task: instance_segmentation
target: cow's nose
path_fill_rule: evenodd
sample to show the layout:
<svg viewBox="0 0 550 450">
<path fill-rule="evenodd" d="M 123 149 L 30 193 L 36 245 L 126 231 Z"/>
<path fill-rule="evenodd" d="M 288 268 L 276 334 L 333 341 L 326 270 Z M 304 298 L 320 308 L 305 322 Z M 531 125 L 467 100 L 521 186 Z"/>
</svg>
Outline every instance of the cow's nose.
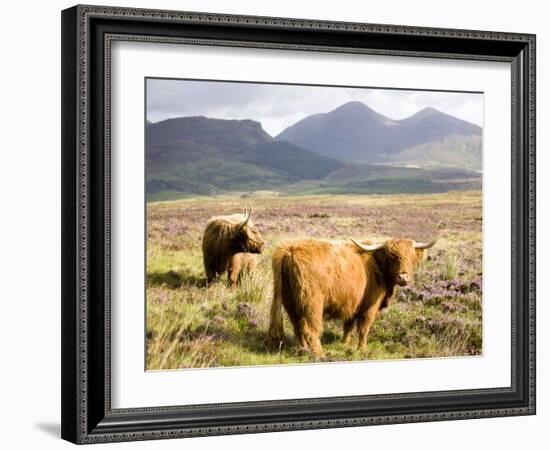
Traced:
<svg viewBox="0 0 550 450">
<path fill-rule="evenodd" d="M 406 273 L 398 273 L 396 277 L 396 282 L 401 285 L 407 284 L 409 281 L 409 274 L 405 272 Z"/>
</svg>

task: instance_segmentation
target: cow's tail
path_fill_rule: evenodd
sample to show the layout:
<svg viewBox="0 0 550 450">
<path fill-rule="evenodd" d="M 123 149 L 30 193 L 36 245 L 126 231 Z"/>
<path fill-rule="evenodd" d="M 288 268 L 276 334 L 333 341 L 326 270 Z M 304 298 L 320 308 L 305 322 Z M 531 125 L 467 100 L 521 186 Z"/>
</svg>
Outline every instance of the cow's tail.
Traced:
<svg viewBox="0 0 550 450">
<path fill-rule="evenodd" d="M 274 252 L 272 260 L 272 267 L 274 284 L 273 289 L 273 296 L 270 313 L 270 323 L 268 332 L 269 336 L 274 342 L 279 343 L 284 340 L 283 313 L 283 298 L 285 285 L 288 285 L 287 260 L 289 256 L 284 250 L 279 248 Z"/>
</svg>

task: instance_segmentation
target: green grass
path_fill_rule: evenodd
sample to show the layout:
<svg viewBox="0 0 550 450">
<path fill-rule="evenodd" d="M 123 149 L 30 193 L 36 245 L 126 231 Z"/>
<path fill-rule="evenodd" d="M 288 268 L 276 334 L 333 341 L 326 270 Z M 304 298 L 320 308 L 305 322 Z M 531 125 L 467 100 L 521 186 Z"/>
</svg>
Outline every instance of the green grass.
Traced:
<svg viewBox="0 0 550 450">
<path fill-rule="evenodd" d="M 378 238 L 406 236 L 424 241 L 442 230 L 449 230 L 417 268 L 415 279 L 410 287 L 400 288 L 392 305 L 380 313 L 371 331 L 365 352 L 356 351 L 356 335 L 351 347 L 341 344 L 342 324 L 335 321 L 326 321 L 322 342 L 328 361 L 339 361 L 481 355 L 482 349 L 482 309 L 480 277 L 482 271 L 481 248 L 481 193 L 476 191 L 446 193 L 398 195 L 284 196 L 268 191 L 245 197 L 227 195 L 148 204 L 147 277 L 147 369 L 260 365 L 314 362 L 315 358 L 299 350 L 287 319 L 284 325 L 288 343 L 275 347 L 267 338 L 272 286 L 270 255 L 278 242 L 297 237 L 340 239 L 347 236 Z M 268 244 L 255 272 L 245 277 L 237 288 L 231 289 L 224 278 L 206 287 L 204 276 L 200 243 L 205 222 L 211 215 L 238 212 L 246 201 L 254 205 L 254 219 Z"/>
<path fill-rule="evenodd" d="M 306 178 L 299 176 L 308 160 L 297 162 L 297 174 L 272 168 L 268 169 L 252 163 L 226 161 L 219 159 L 204 159 L 200 161 L 177 162 L 155 161 L 147 161 L 147 202 L 155 202 L 187 199 L 199 196 L 211 197 L 230 192 L 234 195 L 245 195 L 260 191 L 273 189 L 285 195 L 341 195 L 345 196 L 350 194 L 371 195 L 439 193 L 480 189 L 481 185 L 481 178 L 479 174 L 456 169 L 441 170 L 441 167 L 431 167 L 436 170 L 422 168 L 412 168 L 384 165 L 371 165 L 359 164 L 354 166 L 348 165 L 332 171 L 324 176 L 323 164 L 313 167 Z"/>
</svg>

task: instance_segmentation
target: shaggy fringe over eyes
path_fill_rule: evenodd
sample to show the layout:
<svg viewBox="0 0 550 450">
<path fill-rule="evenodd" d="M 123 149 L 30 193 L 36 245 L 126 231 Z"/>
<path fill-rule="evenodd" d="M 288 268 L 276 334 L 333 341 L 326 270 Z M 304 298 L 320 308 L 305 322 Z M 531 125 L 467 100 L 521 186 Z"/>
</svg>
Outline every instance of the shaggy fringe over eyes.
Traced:
<svg viewBox="0 0 550 450">
<path fill-rule="evenodd" d="M 387 241 L 385 247 L 387 254 L 393 256 L 397 258 L 410 258 L 414 260 L 418 259 L 416 249 L 414 249 L 414 241 L 410 239 L 395 239 Z"/>
</svg>

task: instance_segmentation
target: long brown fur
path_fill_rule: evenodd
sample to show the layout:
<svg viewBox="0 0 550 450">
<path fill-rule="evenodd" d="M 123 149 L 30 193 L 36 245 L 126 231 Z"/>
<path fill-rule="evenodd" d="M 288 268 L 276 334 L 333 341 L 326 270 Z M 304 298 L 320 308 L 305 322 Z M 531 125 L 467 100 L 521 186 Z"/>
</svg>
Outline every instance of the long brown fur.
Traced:
<svg viewBox="0 0 550 450">
<path fill-rule="evenodd" d="M 412 278 L 413 266 L 423 257 L 424 251 L 414 248 L 414 241 L 407 239 L 395 239 L 386 241 L 382 249 L 371 252 L 362 250 L 352 243 L 344 242 L 334 242 L 306 239 L 281 243 L 275 250 L 272 257 L 272 267 L 274 279 L 274 290 L 271 312 L 269 334 L 272 339 L 279 341 L 284 339 L 282 307 L 286 311 L 300 345 L 305 350 L 309 349 L 320 356 L 323 352 L 320 339 L 323 329 L 323 318 L 342 320 L 344 327 L 343 341 L 350 342 L 353 329 L 357 327 L 359 335 L 359 349 L 365 349 L 367 335 L 379 310 L 389 305 L 394 294 L 396 285 L 395 278 L 397 274 L 407 273 Z"/>
<path fill-rule="evenodd" d="M 231 285 L 234 286 L 241 281 L 242 276 L 246 273 L 252 273 L 256 269 L 257 265 L 257 255 L 250 253 L 246 253 L 237 253 L 230 257 L 227 272 L 228 270 L 228 279 Z"/>
<path fill-rule="evenodd" d="M 204 267 L 208 284 L 226 271 L 231 285 L 235 286 L 244 272 L 253 270 L 256 266 L 256 261 L 254 253 L 261 253 L 266 245 L 251 219 L 244 228 L 238 229 L 244 218 L 244 214 L 232 214 L 234 215 L 212 217 L 207 223 L 203 236 L 202 245 Z"/>
</svg>

